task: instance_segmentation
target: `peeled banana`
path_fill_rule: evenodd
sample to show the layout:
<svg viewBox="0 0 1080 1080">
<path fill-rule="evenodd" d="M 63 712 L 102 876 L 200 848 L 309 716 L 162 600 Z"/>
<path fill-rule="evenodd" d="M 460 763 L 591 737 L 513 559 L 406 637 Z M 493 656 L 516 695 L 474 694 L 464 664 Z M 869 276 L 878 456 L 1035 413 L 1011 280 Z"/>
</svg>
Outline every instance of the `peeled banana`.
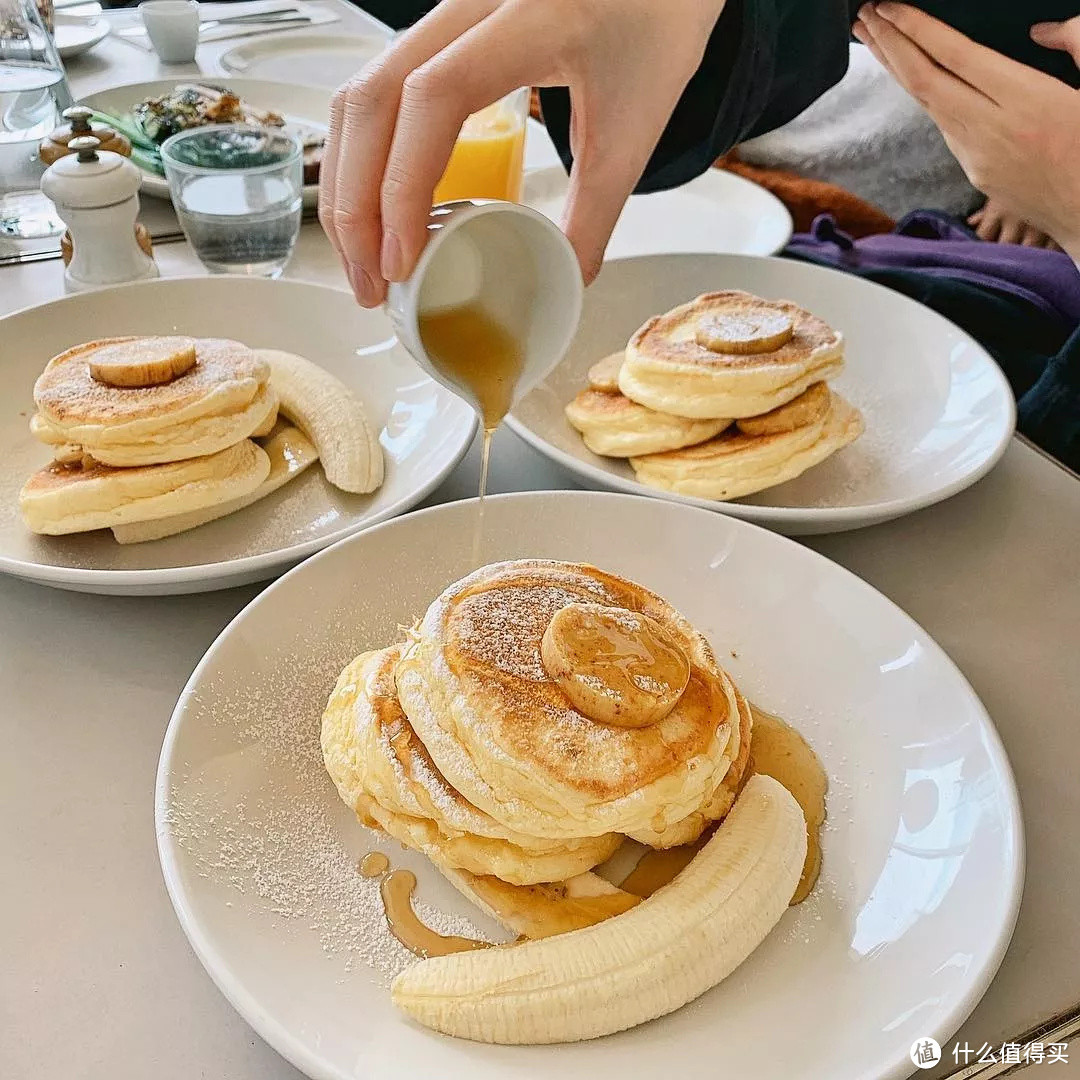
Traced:
<svg viewBox="0 0 1080 1080">
<path fill-rule="evenodd" d="M 277 350 L 262 349 L 258 353 L 271 367 L 270 383 L 280 398 L 280 413 L 302 430 L 315 445 L 327 480 L 339 489 L 353 493 L 370 493 L 379 487 L 383 479 L 383 458 L 377 430 L 370 426 L 361 403 L 345 384 L 323 368 L 297 355 Z"/>
<path fill-rule="evenodd" d="M 676 879 L 637 906 L 595 925 L 539 941 L 425 959 L 399 975 L 392 984 L 392 999 L 408 1016 L 445 1034 L 491 1043 L 530 1044 L 576 1041 L 613 1033 L 676 1010 L 719 982 L 745 960 L 781 918 L 798 883 L 806 851 L 806 823 L 798 803 L 782 784 L 763 774 L 750 778 L 728 816 L 698 855 Z"/>
</svg>

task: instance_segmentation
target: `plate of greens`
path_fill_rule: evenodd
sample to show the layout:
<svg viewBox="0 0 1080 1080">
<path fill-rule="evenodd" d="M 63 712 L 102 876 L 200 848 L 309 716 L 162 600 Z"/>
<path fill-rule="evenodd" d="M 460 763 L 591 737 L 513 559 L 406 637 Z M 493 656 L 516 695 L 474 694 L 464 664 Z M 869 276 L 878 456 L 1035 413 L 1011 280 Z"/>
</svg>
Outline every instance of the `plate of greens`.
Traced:
<svg viewBox="0 0 1080 1080">
<path fill-rule="evenodd" d="M 189 77 L 159 80 L 114 87 L 85 97 L 82 103 L 95 111 L 95 119 L 116 128 L 132 142 L 132 160 L 143 172 L 142 192 L 153 197 L 170 198 L 160 156 L 160 145 L 179 130 L 211 124 L 250 123 L 285 129 L 300 138 L 304 148 L 304 206 L 313 207 L 317 202 L 318 176 L 329 120 L 331 90 L 260 80 L 227 78 L 222 80 L 196 81 Z"/>
</svg>

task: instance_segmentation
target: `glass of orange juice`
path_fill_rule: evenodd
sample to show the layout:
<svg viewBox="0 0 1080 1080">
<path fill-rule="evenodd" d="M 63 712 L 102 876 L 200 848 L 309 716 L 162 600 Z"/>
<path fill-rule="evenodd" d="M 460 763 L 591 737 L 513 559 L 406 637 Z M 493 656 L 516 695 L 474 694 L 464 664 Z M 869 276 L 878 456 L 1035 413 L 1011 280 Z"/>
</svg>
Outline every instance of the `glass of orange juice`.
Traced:
<svg viewBox="0 0 1080 1080">
<path fill-rule="evenodd" d="M 515 202 L 520 201 L 522 190 L 525 137 L 529 98 L 528 88 L 522 88 L 466 118 L 443 175 L 434 192 L 433 203 L 462 199 L 498 199 Z"/>
</svg>

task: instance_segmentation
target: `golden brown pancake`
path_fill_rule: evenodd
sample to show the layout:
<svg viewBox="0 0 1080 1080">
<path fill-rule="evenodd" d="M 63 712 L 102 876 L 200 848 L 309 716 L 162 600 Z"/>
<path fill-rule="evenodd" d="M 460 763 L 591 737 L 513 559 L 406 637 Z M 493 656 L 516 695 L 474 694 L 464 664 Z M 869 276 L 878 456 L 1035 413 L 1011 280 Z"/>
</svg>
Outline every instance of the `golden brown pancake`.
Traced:
<svg viewBox="0 0 1080 1080">
<path fill-rule="evenodd" d="M 87 361 L 98 348 L 135 339 L 129 336 L 92 341 L 73 347 L 51 359 L 34 386 L 34 400 L 42 414 L 52 425 L 67 428 L 89 425 L 114 426 L 148 420 L 153 427 L 166 418 L 194 417 L 248 403 L 269 376 L 269 366 L 244 345 L 227 339 L 196 339 L 196 363 L 189 371 L 165 384 L 141 388 L 117 388 L 99 382 L 91 376 Z"/>
<path fill-rule="evenodd" d="M 591 387 L 582 391 L 566 406 L 565 413 L 570 424 L 580 432 L 588 449 L 599 456 L 630 457 L 676 449 L 709 439 L 729 425 L 729 420 L 693 420 L 657 412 L 637 404 L 621 394 L 598 390 Z"/>
<path fill-rule="evenodd" d="M 864 431 L 861 414 L 837 394 L 830 392 L 830 408 L 826 415 L 792 430 L 762 435 L 748 435 L 734 427 L 703 443 L 675 451 L 632 458 L 631 462 L 638 480 L 650 486 L 691 496 L 721 500 L 736 498 L 772 487 L 798 476 L 856 439 Z"/>
<path fill-rule="evenodd" d="M 725 754 L 738 708 L 733 684 L 717 663 L 708 642 L 661 598 L 636 584 L 586 565 L 527 560 L 487 566 L 452 586 L 431 605 L 397 671 L 398 695 L 414 729 L 448 783 L 491 816 L 522 833 L 555 838 L 584 836 L 649 827 L 658 832 L 697 809 L 710 798 L 729 767 Z M 598 723 L 574 709 L 542 665 L 539 643 L 554 612 L 575 601 L 641 612 L 660 623 L 691 661 L 690 683 L 671 713 L 651 726 L 631 730 Z"/>
<path fill-rule="evenodd" d="M 621 840 L 614 835 L 556 841 L 514 833 L 475 807 L 446 781 L 411 727 L 396 695 L 394 676 L 403 645 L 359 656 L 342 674 L 324 712 L 322 734 L 324 761 L 342 796 L 364 822 L 383 829 L 407 846 L 422 851 L 440 867 L 496 877 L 522 886 L 573 877 L 609 858 Z"/>
<path fill-rule="evenodd" d="M 760 416 L 739 419 L 735 424 L 743 434 L 755 436 L 782 434 L 824 419 L 832 407 L 831 393 L 826 383 L 818 382 L 788 403 Z"/>
<path fill-rule="evenodd" d="M 657 411 L 694 418 L 758 416 L 791 400 L 811 385 L 839 372 L 843 359 L 843 336 L 820 319 L 791 301 L 767 300 L 736 290 L 708 293 L 647 321 L 630 339 L 619 375 L 619 388 L 629 398 Z M 772 316 L 791 324 L 791 338 L 766 352 L 721 351 L 700 342 L 714 340 L 713 330 L 726 319 L 738 327 L 757 316 Z"/>
</svg>

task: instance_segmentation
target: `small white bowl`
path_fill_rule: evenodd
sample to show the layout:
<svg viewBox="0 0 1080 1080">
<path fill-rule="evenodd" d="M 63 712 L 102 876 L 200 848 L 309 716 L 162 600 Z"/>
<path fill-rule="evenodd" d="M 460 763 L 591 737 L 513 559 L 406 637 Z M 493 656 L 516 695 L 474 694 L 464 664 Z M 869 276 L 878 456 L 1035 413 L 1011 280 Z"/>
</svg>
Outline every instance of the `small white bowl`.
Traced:
<svg viewBox="0 0 1080 1080">
<path fill-rule="evenodd" d="M 583 283 L 576 255 L 560 228 L 538 211 L 506 201 L 464 200 L 436 205 L 430 214 L 428 243 L 408 281 L 390 285 L 386 310 L 402 344 L 431 377 L 475 406 L 479 405 L 468 389 L 453 382 L 430 359 L 420 336 L 420 314 L 478 303 L 523 345 L 523 370 L 513 397 L 514 405 L 551 373 L 561 361 L 575 335 L 583 301 Z"/>
</svg>

